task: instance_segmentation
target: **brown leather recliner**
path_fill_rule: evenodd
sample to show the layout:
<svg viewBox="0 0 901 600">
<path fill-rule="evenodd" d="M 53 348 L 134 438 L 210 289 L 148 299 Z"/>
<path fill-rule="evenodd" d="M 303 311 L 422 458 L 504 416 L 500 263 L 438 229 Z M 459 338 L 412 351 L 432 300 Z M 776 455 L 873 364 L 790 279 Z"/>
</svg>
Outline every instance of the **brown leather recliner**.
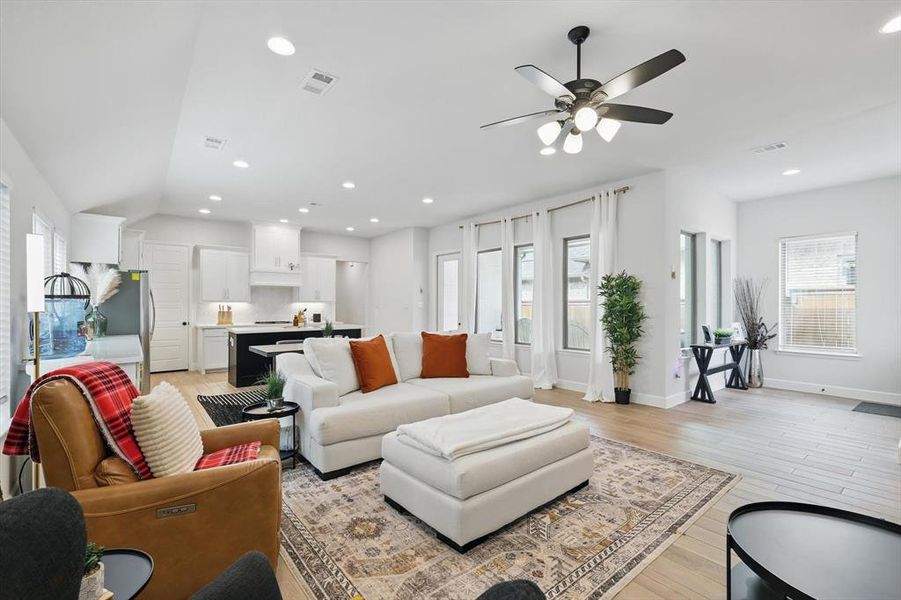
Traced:
<svg viewBox="0 0 901 600">
<path fill-rule="evenodd" d="M 246 552 L 257 549 L 266 555 L 274 568 L 277 564 L 281 505 L 279 428 L 277 420 L 258 421 L 201 431 L 205 453 L 256 440 L 263 444 L 258 460 L 194 472 L 139 481 L 129 466 L 107 449 L 86 400 L 71 381 L 57 380 L 42 386 L 32 398 L 32 420 L 38 443 L 46 485 L 68 490 L 80 503 L 86 520 L 89 540 L 108 547 L 137 548 L 149 553 L 154 561 L 154 574 L 141 599 L 171 599 L 186 598 L 212 580 Z"/>
</svg>

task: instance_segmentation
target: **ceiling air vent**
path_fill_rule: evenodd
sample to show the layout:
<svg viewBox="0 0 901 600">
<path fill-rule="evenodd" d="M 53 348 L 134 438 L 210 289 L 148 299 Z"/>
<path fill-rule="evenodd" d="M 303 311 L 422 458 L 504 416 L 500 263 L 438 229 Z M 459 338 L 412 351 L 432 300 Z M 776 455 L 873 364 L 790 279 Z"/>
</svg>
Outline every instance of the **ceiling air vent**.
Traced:
<svg viewBox="0 0 901 600">
<path fill-rule="evenodd" d="M 307 75 L 301 83 L 301 89 L 316 95 L 325 95 L 334 85 L 338 81 L 338 77 L 317 69 L 313 69 Z"/>
<path fill-rule="evenodd" d="M 221 138 L 217 138 L 210 136 L 206 136 L 204 139 L 203 146 L 208 149 L 211 149 L 217 151 L 221 151 L 225 144 L 227 140 Z"/>
<path fill-rule="evenodd" d="M 767 153 L 776 151 L 780 151 L 786 149 L 788 145 L 786 142 L 782 141 L 758 147 L 753 149 L 752 151 L 759 154 L 763 153 Z"/>
</svg>

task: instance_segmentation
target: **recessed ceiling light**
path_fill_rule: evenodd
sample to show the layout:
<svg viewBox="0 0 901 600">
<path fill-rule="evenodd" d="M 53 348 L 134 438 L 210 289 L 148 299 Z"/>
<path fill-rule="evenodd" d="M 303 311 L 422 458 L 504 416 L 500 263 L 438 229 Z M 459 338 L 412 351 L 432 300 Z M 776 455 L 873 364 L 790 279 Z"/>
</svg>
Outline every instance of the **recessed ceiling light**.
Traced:
<svg viewBox="0 0 901 600">
<path fill-rule="evenodd" d="M 222 197 L 218 195 L 210 195 L 209 198 L 209 200 L 218 202 L 222 200 Z"/>
<path fill-rule="evenodd" d="M 880 29 L 879 31 L 884 34 L 896 33 L 901 31 L 901 15 L 899 15 L 890 20 L 884 25 Z"/>
<path fill-rule="evenodd" d="M 345 231 L 351 232 L 355 231 L 355 228 L 351 226 L 344 228 L 347 230 Z"/>
<path fill-rule="evenodd" d="M 202 208 L 197 211 L 201 214 L 210 214 L 211 212 L 210 210 L 205 208 Z"/>
<path fill-rule="evenodd" d="M 310 212 L 309 208 L 304 208 L 306 207 L 298 209 L 298 212 L 303 213 L 308 213 Z"/>
<path fill-rule="evenodd" d="M 372 223 L 378 223 L 379 221 L 380 220 L 376 217 L 373 217 L 368 220 Z"/>
<path fill-rule="evenodd" d="M 422 203 L 427 204 L 431 204 L 435 201 L 432 198 L 428 197 L 422 199 Z"/>
<path fill-rule="evenodd" d="M 281 37 L 272 37 L 267 42 L 268 48 L 273 52 L 282 56 L 289 56 L 295 54 L 295 47 L 291 41 Z"/>
<path fill-rule="evenodd" d="M 800 173 L 800 169 L 788 169 L 783 172 L 783 175 L 789 176 L 794 175 Z"/>
<path fill-rule="evenodd" d="M 287 223 L 289 222 L 288 219 L 279 219 L 279 222 L 282 223 Z"/>
<path fill-rule="evenodd" d="M 346 189 L 354 189 L 355 187 L 355 183 L 351 181 L 346 181 L 342 183 L 342 187 Z"/>
<path fill-rule="evenodd" d="M 556 149 L 551 146 L 547 146 L 542 148 L 539 152 L 541 155 L 546 156 L 552 155 L 556 153 Z"/>
<path fill-rule="evenodd" d="M 240 168 L 244 169 L 249 167 L 249 163 L 243 160 L 235 160 L 233 163 L 234 166 Z"/>
</svg>

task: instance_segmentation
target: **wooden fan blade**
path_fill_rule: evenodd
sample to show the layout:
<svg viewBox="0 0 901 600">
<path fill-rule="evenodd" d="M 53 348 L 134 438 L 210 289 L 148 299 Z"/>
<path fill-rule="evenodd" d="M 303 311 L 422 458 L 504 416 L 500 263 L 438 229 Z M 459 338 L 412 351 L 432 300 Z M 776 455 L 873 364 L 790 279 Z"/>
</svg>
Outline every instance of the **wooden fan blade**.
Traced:
<svg viewBox="0 0 901 600">
<path fill-rule="evenodd" d="M 553 117 L 565 118 L 568 114 L 564 111 L 560 111 L 555 109 L 556 110 L 547 110 L 520 116 L 491 123 L 481 126 L 480 129 L 489 129 L 499 127 L 504 127 L 542 118 Z"/>
<path fill-rule="evenodd" d="M 684 62 L 686 58 L 679 50 L 672 49 L 649 60 L 615 77 L 602 85 L 598 90 L 606 94 L 606 100 L 611 100 L 661 75 Z"/>
<path fill-rule="evenodd" d="M 638 106 L 615 104 L 604 104 L 597 110 L 601 117 L 622 121 L 655 124 L 665 124 L 673 115 L 672 113 L 660 110 Z"/>
<path fill-rule="evenodd" d="M 516 67 L 515 71 L 546 93 L 555 98 L 563 96 L 574 98 L 574 96 L 562 83 L 539 68 L 530 64 Z"/>
</svg>

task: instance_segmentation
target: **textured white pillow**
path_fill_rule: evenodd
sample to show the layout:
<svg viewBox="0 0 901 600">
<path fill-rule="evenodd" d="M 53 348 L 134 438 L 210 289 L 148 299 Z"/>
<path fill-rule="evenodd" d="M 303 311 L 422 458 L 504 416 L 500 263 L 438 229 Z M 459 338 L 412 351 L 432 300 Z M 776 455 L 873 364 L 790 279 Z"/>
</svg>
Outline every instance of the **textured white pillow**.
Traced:
<svg viewBox="0 0 901 600">
<path fill-rule="evenodd" d="M 492 375 L 489 357 L 490 339 L 491 333 L 480 333 L 478 334 L 469 334 L 467 338 L 466 356 L 467 364 L 467 369 L 471 375 Z"/>
<path fill-rule="evenodd" d="M 336 384 L 338 396 L 342 396 L 359 389 L 359 382 L 357 377 L 348 339 L 344 338 L 306 338 L 304 342 L 304 352 L 317 376 Z"/>
<path fill-rule="evenodd" d="M 398 332 L 390 334 L 391 336 L 393 349 L 398 369 L 399 381 L 406 381 L 410 379 L 419 378 L 421 375 L 423 351 L 421 333 Z"/>
<path fill-rule="evenodd" d="M 138 396 L 133 402 L 131 420 L 134 433 L 145 460 L 154 477 L 160 477 L 193 471 L 196 464 L 203 454 L 203 444 L 196 421 L 187 403 L 178 390 L 168 382 L 161 382 L 146 396 Z"/>
</svg>

